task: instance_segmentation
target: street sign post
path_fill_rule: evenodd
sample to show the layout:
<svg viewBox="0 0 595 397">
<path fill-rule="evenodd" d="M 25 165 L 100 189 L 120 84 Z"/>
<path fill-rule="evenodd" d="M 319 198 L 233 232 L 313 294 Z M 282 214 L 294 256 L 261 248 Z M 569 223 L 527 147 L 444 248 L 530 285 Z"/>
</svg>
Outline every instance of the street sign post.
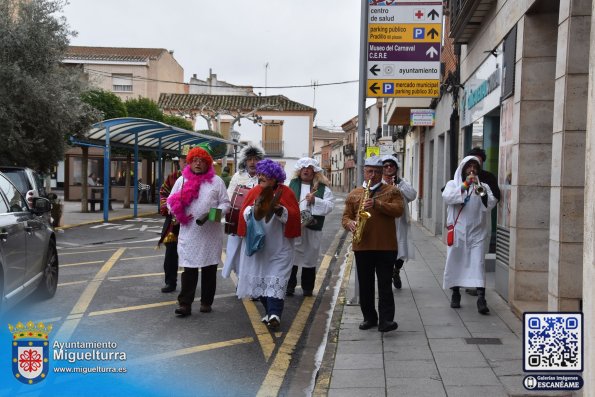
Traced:
<svg viewBox="0 0 595 397">
<path fill-rule="evenodd" d="M 367 97 L 438 97 L 440 81 L 440 56 L 442 37 L 442 1 L 394 0 L 390 1 L 368 0 L 367 86 Z"/>
</svg>

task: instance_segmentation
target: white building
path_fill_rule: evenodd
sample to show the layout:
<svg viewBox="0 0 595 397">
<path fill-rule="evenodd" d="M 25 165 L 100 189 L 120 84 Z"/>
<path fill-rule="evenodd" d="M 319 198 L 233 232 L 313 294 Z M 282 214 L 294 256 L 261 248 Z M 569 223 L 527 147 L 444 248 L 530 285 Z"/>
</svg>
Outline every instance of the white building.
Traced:
<svg viewBox="0 0 595 397">
<path fill-rule="evenodd" d="M 281 162 L 284 166 L 288 177 L 292 174 L 294 165 L 299 158 L 312 155 L 313 123 L 316 110 L 310 107 L 291 100 L 282 95 L 270 96 L 208 95 L 176 94 L 164 94 L 160 97 L 159 105 L 165 113 L 188 116 L 196 120 L 195 129 L 200 130 L 209 128 L 219 132 L 227 139 L 233 139 L 232 131 L 239 132 L 239 141 L 245 143 L 249 142 L 259 144 L 264 148 L 268 158 Z"/>
</svg>

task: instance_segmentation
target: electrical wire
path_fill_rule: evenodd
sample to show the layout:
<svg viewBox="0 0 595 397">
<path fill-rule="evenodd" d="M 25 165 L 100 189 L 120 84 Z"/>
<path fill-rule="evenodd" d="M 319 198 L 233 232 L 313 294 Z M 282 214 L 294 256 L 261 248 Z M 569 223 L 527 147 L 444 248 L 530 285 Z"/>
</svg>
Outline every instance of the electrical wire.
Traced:
<svg viewBox="0 0 595 397">
<path fill-rule="evenodd" d="M 301 85 L 265 86 L 256 86 L 234 85 L 230 84 L 231 86 L 239 88 L 264 89 L 264 88 L 271 89 L 279 89 L 302 88 L 308 88 L 324 86 L 329 86 L 349 84 L 359 82 L 359 80 L 348 80 L 344 81 L 325 83 L 313 83 Z M 192 83 L 187 83 L 176 81 L 156 79 L 135 75 L 130 78 L 134 81 L 148 81 L 165 83 L 178 84 L 193 86 L 201 86 L 208 87 L 208 84 Z M 85 72 L 89 72 L 92 74 L 108 77 L 112 77 L 113 73 L 88 68 L 84 68 Z"/>
</svg>

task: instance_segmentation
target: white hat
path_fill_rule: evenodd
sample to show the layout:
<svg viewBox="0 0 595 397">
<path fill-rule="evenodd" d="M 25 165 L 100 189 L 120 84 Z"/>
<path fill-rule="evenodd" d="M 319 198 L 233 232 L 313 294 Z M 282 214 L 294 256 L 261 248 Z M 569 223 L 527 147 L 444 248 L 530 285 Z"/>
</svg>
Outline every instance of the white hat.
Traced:
<svg viewBox="0 0 595 397">
<path fill-rule="evenodd" d="M 180 159 L 180 158 L 176 156 L 177 157 L 173 157 L 172 160 L 173 161 L 179 161 Z"/>
<path fill-rule="evenodd" d="M 396 168 L 400 168 L 400 164 L 398 159 L 395 157 L 391 155 L 386 155 L 382 157 L 382 161 L 383 163 L 387 161 L 392 161 L 396 164 Z"/>
<path fill-rule="evenodd" d="M 384 165 L 380 156 L 371 156 L 365 160 L 364 166 L 381 167 Z"/>
<path fill-rule="evenodd" d="M 299 159 L 296 163 L 294 167 L 297 170 L 301 170 L 302 168 L 306 168 L 312 165 L 314 172 L 320 172 L 323 170 L 322 169 L 319 165 L 318 161 L 312 158 L 306 157 L 304 157 Z"/>
</svg>

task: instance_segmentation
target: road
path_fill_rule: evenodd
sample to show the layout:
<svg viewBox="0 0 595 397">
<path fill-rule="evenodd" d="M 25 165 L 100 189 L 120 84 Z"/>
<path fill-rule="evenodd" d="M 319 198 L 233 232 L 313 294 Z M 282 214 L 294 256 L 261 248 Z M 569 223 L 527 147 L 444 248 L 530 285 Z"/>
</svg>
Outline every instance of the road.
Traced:
<svg viewBox="0 0 595 397">
<path fill-rule="evenodd" d="M 164 249 L 155 249 L 163 219 L 158 216 L 76 227 L 57 234 L 60 265 L 59 287 L 55 297 L 47 301 L 27 300 L 6 314 L 3 323 L 42 321 L 53 326 L 49 339 L 54 353 L 50 353 L 52 370 L 44 381 L 34 386 L 22 385 L 18 382 L 5 383 L 0 388 L 0 395 L 15 394 L 36 386 L 45 396 L 59 390 L 90 395 L 173 395 L 244 396 L 297 395 L 311 387 L 322 353 L 319 349 L 325 340 L 328 317 L 335 299 L 343 258 L 345 232 L 339 227 L 344 201 L 339 196 L 335 210 L 327 219 L 322 234 L 321 252 L 314 297 L 303 297 L 298 287 L 295 296 L 287 298 L 279 332 L 272 332 L 259 321 L 264 314 L 260 303 L 235 297 L 235 278 L 224 279 L 218 274 L 216 294 L 212 313 L 200 313 L 196 302 L 192 316 L 181 318 L 174 316 L 177 293 L 162 294 Z M 125 353 L 126 360 L 77 360 L 70 362 L 65 358 L 68 352 L 91 352 L 92 348 L 76 349 L 72 345 L 57 357 L 55 351 L 66 342 L 110 342 L 113 347 L 99 351 Z M 56 373 L 55 368 L 76 367 L 109 367 L 126 373 L 107 374 L 103 373 L 81 375 Z"/>
</svg>

